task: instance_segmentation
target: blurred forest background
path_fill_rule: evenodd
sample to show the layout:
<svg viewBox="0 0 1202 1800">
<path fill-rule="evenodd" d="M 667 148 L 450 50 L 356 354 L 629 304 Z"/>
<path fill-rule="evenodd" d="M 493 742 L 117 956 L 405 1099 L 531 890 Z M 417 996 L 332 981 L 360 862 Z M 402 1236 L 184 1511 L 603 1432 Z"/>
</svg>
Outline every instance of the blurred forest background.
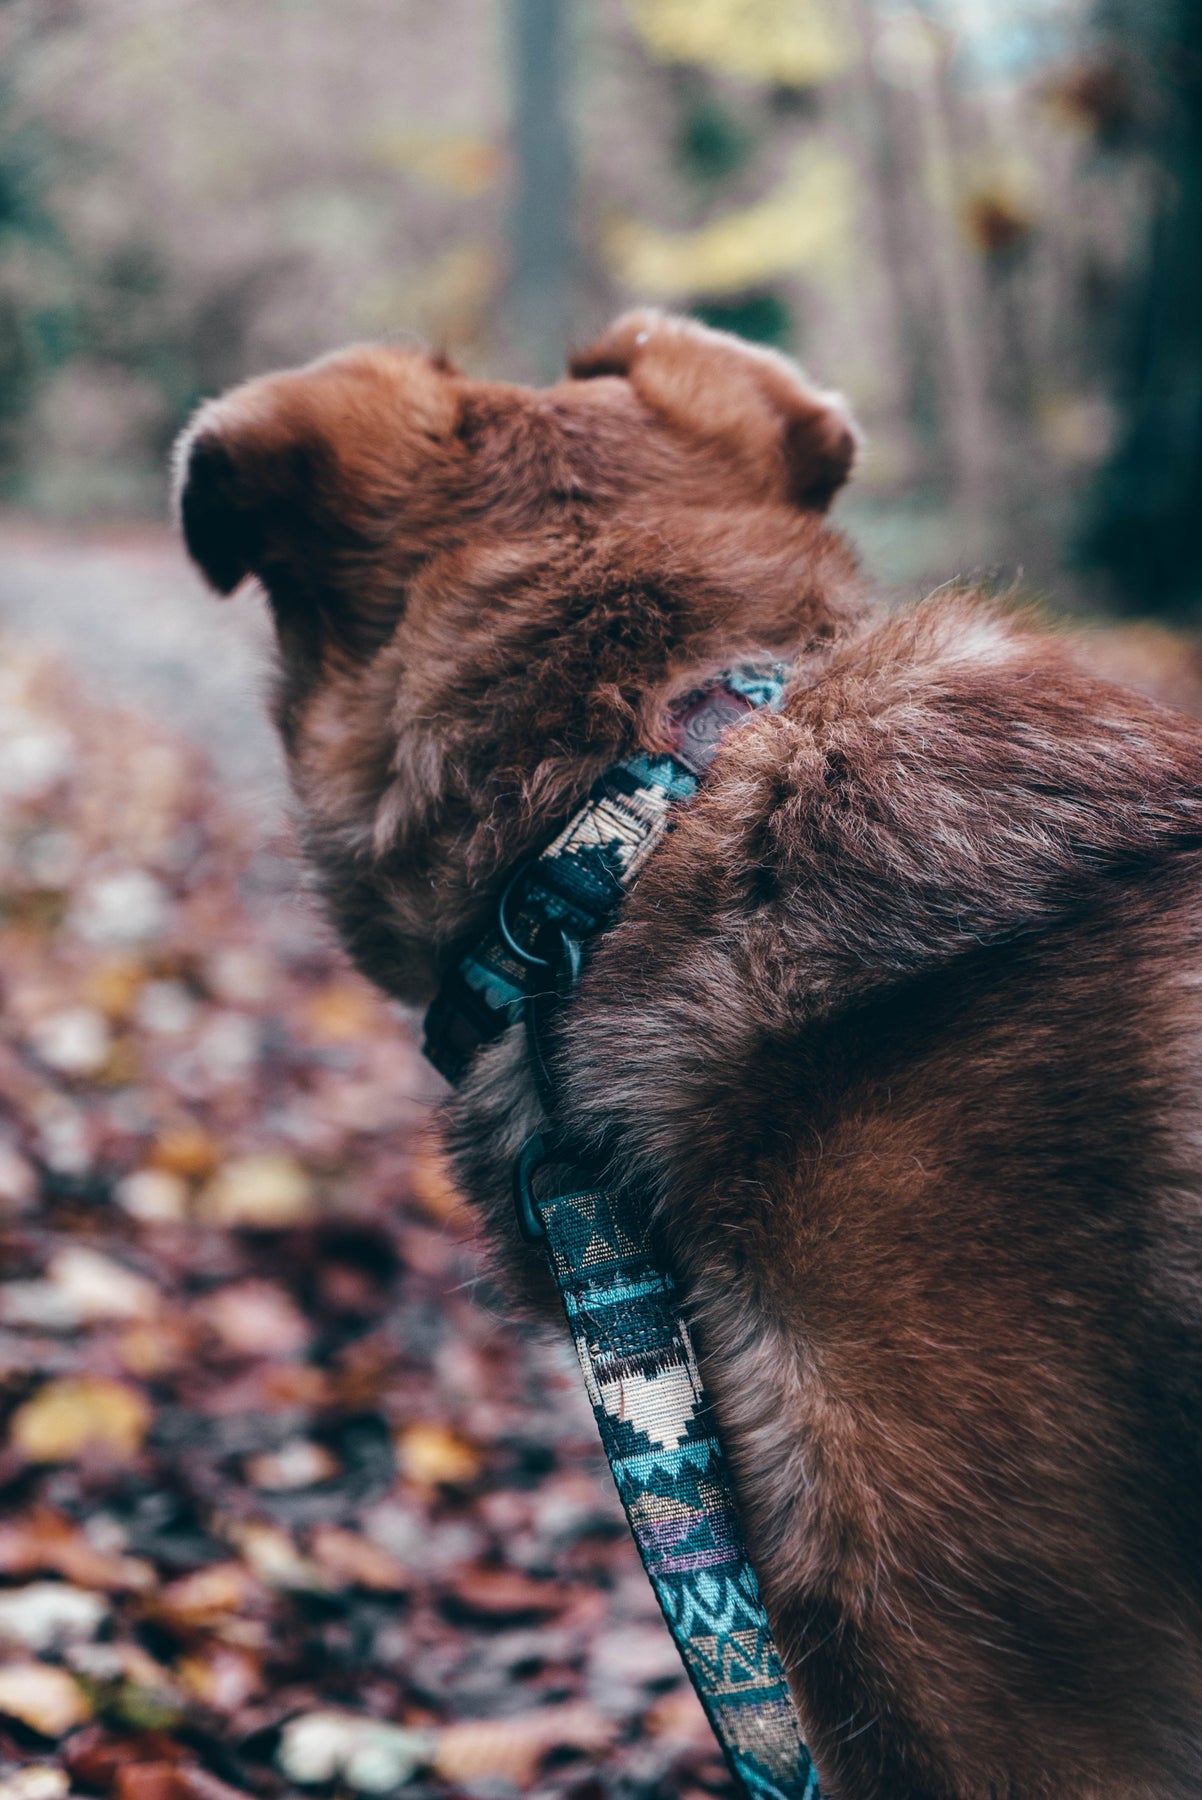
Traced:
<svg viewBox="0 0 1202 1800">
<path fill-rule="evenodd" d="M 161 517 L 166 449 L 193 402 L 245 374 L 307 357 L 354 337 L 413 334 L 440 341 L 471 370 L 553 378 L 564 351 L 632 299 L 661 301 L 791 350 L 854 400 L 871 442 L 850 515 L 876 568 L 902 582 L 995 564 L 1094 605 L 1180 613 L 1198 600 L 1200 560 L 1192 519 L 1202 482 L 1202 99 L 1202 24 L 1185 0 L 639 0 L 267 0 L 6 0 L 0 7 L 0 493 L 11 506 L 79 520 Z"/>
<path fill-rule="evenodd" d="M 1098 668 L 1202 712 L 1197 616 L 1202 577 L 1202 9 L 1192 0 L 53 0 L 0 3 L 0 1800 L 280 1800 L 297 1792 L 423 1800 L 705 1800 L 730 1790 L 621 1518 L 569 1349 L 510 1321 L 427 1128 L 439 1090 L 402 1019 L 353 975 L 304 896 L 277 750 L 264 720 L 265 622 L 253 592 L 219 608 L 189 569 L 165 519 L 168 448 L 195 402 L 243 376 L 366 336 L 429 339 L 474 371 L 544 380 L 621 306 L 656 301 L 791 351 L 850 396 L 869 434 L 864 468 L 838 510 L 882 584 L 905 596 L 965 572 L 1020 583 L 1092 625 L 1083 642 Z"/>
</svg>

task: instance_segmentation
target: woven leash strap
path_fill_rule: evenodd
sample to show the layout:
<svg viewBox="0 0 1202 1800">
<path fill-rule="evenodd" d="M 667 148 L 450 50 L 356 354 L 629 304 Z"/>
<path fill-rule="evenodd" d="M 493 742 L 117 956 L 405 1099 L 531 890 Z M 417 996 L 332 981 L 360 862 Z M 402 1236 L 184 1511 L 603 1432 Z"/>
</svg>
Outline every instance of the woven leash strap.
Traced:
<svg viewBox="0 0 1202 1800">
<path fill-rule="evenodd" d="M 658 1261 L 636 1207 L 608 1191 L 591 1189 L 537 1198 L 528 1178 L 547 1161 L 537 1136 L 524 1147 L 515 1172 L 519 1222 L 530 1241 L 545 1240 L 605 1450 L 628 1519 L 666 1621 L 740 1790 L 750 1800 L 819 1800 L 817 1777 L 803 1744 L 787 1682 L 741 1530 L 731 1477 L 714 1425 L 675 1285 Z M 540 1079 L 536 1005 L 554 966 L 538 949 L 546 938 L 586 946 L 604 929 L 681 805 L 692 798 L 724 736 L 759 708 L 776 709 L 783 699 L 786 670 L 749 666 L 729 671 L 682 701 L 674 711 L 672 753 L 635 752 L 600 776 L 586 802 L 540 854 L 516 871 L 500 900 L 493 928 L 449 970 L 426 1020 L 425 1054 L 451 1083 L 462 1081 L 478 1051 L 524 1020 L 533 1039 L 531 1072 Z"/>
<path fill-rule="evenodd" d="M 642 1222 L 609 1191 L 588 1188 L 535 1201 L 567 1319 L 619 1497 L 669 1628 L 736 1781 L 753 1800 L 819 1800 L 818 1778 L 799 1734 L 793 1702 L 741 1530 L 728 1464 L 717 1436 L 675 1284 L 655 1256 Z"/>
</svg>

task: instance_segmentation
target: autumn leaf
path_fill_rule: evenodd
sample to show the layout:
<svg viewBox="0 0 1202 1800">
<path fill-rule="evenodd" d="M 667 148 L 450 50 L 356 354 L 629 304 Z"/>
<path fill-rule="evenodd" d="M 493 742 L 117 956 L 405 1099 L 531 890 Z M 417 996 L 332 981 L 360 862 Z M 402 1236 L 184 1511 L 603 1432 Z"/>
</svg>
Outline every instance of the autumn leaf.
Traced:
<svg viewBox="0 0 1202 1800">
<path fill-rule="evenodd" d="M 118 1460 L 131 1461 L 138 1453 L 151 1421 L 151 1408 L 144 1394 L 126 1384 L 99 1376 L 66 1377 L 46 1384 L 14 1413 L 10 1426 L 10 1442 L 17 1451 L 33 1462 L 70 1461 L 88 1450 L 102 1450 Z"/>
<path fill-rule="evenodd" d="M 82 1689 L 65 1669 L 37 1662 L 0 1664 L 0 1712 L 21 1722 L 46 1738 L 59 1738 L 91 1718 L 91 1707 Z"/>
<path fill-rule="evenodd" d="M 471 1482 L 480 1470 L 480 1457 L 475 1448 L 451 1430 L 435 1422 L 421 1422 L 407 1427 L 400 1433 L 397 1444 L 398 1462 L 404 1477 L 415 1483 L 437 1485 L 460 1485 Z"/>
</svg>

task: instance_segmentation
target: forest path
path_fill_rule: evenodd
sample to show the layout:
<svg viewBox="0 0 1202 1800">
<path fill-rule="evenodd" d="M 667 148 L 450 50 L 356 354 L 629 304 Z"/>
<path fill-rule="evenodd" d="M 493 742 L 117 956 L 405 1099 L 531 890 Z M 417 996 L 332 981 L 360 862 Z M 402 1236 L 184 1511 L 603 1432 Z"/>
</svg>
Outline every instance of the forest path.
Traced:
<svg viewBox="0 0 1202 1800">
<path fill-rule="evenodd" d="M 282 759 L 264 704 L 270 677 L 270 630 L 264 607 L 249 595 L 223 605 L 206 590 L 170 529 L 151 525 L 112 529 L 66 528 L 11 515 L 0 519 L 0 633 L 61 657 L 94 698 L 138 710 L 190 739 L 209 754 L 227 788 L 264 824 L 276 823 L 287 801 Z"/>
</svg>

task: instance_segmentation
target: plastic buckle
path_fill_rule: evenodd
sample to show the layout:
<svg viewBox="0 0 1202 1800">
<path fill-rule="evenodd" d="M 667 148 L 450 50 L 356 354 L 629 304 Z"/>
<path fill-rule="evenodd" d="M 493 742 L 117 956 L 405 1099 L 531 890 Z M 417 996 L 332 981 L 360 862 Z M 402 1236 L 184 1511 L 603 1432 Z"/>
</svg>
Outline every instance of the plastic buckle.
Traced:
<svg viewBox="0 0 1202 1800">
<path fill-rule="evenodd" d="M 545 1133 L 535 1133 L 524 1142 L 514 1163 L 513 1178 L 514 1209 L 520 1234 L 523 1240 L 531 1244 L 545 1242 L 546 1231 L 533 1190 L 533 1177 L 552 1158 L 552 1142 Z"/>
</svg>

